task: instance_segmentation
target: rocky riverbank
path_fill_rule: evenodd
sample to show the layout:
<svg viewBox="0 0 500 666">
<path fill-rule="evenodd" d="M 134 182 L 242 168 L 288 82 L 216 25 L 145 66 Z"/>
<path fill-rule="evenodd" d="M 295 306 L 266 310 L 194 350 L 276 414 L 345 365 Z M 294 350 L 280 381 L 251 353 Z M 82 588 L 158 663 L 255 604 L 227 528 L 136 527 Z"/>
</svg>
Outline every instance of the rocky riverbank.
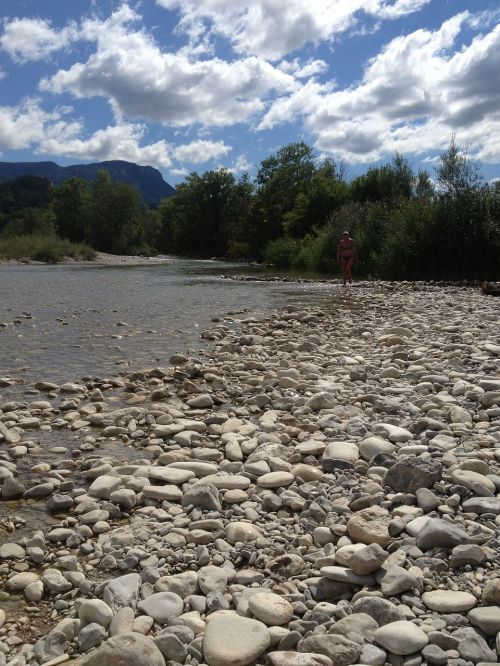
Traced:
<svg viewBox="0 0 500 666">
<path fill-rule="evenodd" d="M 116 265 L 123 266 L 127 266 L 163 264 L 168 262 L 168 257 L 163 255 L 157 256 L 151 256 L 115 255 L 101 252 L 97 252 L 95 257 L 91 260 L 81 259 L 75 259 L 71 257 L 66 257 L 59 263 L 70 264 L 76 264 L 114 266 Z M 0 265 L 24 265 L 28 264 L 39 265 L 44 265 L 46 262 L 35 261 L 27 259 L 4 259 L 0 257 Z"/>
<path fill-rule="evenodd" d="M 332 312 L 309 308 L 263 312 L 245 320 L 223 317 L 201 335 L 214 343 L 210 355 L 200 358 L 173 357 L 171 368 L 155 368 L 111 379 L 90 377 L 60 385 L 40 381 L 15 400 L 8 398 L 10 378 L 0 378 L 0 463 L 1 505 L 8 508 L 0 526 L 0 664 L 151 665 L 268 666 L 433 665 L 465 666 L 498 662 L 500 651 L 500 354 L 498 302 L 470 288 L 380 284 L 347 289 L 344 307 Z M 19 514 L 29 506 L 42 507 L 40 524 L 28 530 Z M 50 436 L 65 434 L 65 445 L 50 446 Z"/>
</svg>

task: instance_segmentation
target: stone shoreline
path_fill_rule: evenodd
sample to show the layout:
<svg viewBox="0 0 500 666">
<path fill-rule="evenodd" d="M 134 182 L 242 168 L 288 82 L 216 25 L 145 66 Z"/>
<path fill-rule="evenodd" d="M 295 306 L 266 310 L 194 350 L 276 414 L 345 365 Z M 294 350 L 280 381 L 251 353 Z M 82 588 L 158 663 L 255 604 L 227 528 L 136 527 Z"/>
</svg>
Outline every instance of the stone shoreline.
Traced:
<svg viewBox="0 0 500 666">
<path fill-rule="evenodd" d="M 354 664 L 403 666 L 497 664 L 500 651 L 500 347 L 498 332 L 498 302 L 471 288 L 378 283 L 376 288 L 356 284 L 355 307 L 328 312 L 312 308 L 265 311 L 243 321 L 228 315 L 200 335 L 214 345 L 204 358 L 171 357 L 171 368 L 154 368 L 111 379 L 95 377 L 59 385 L 39 381 L 21 400 L 0 400 L 0 480 L 3 502 L 44 502 L 51 524 L 21 537 L 16 510 L 0 526 L 0 666 L 73 664 L 84 666 L 119 663 L 159 666 L 196 665 L 347 666 Z M 52 432 L 67 433 L 67 446 L 50 447 L 51 462 L 41 462 L 41 440 Z M 103 456 L 98 447 L 115 442 L 112 456 Z M 10 378 L 0 378 L 3 396 Z"/>
<path fill-rule="evenodd" d="M 92 260 L 76 260 L 70 257 L 66 257 L 60 264 L 102 265 L 109 266 L 122 265 L 127 266 L 161 264 L 168 263 L 170 257 L 164 256 L 154 256 L 150 257 L 146 256 L 115 255 L 101 252 L 97 252 L 96 257 Z M 47 263 L 29 260 L 9 260 L 0 258 L 0 266 L 5 265 L 48 265 Z"/>
</svg>

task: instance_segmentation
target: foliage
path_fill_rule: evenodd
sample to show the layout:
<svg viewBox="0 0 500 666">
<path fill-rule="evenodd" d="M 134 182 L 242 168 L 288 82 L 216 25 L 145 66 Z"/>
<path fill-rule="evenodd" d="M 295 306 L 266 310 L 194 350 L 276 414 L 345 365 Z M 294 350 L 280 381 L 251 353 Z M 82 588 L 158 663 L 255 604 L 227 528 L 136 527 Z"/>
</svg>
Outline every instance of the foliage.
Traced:
<svg viewBox="0 0 500 666">
<path fill-rule="evenodd" d="M 265 260 L 279 267 L 336 274 L 339 269 L 336 259 L 338 240 L 345 229 L 357 242 L 359 258 L 355 274 L 393 279 L 500 279 L 500 184 L 484 185 L 478 166 L 456 142 L 454 135 L 436 170 L 436 186 L 427 171 L 414 172 L 408 160 L 397 152 L 388 163 L 373 167 L 350 181 L 346 180 L 345 165 L 329 160 L 317 161 L 313 149 L 302 142 L 289 144 L 263 160 L 253 183 L 246 174 L 238 179 L 225 168 L 190 174 L 172 196 L 162 201 L 156 210 L 143 205 L 134 187 L 111 180 L 109 173 L 101 171 L 91 183 L 75 177 L 54 188 L 46 179 L 27 176 L 0 185 L 0 239 L 8 245 L 18 236 L 56 239 L 56 234 L 70 241 L 83 241 L 102 251 L 126 254 L 149 254 L 167 252 L 186 256 Z"/>
<path fill-rule="evenodd" d="M 5 259 L 42 261 L 48 263 L 57 263 L 67 256 L 76 259 L 92 260 L 95 256 L 95 250 L 87 245 L 83 244 L 76 244 L 66 240 L 61 239 L 55 236 L 36 234 L 24 235 L 0 238 L 0 257 Z"/>
</svg>

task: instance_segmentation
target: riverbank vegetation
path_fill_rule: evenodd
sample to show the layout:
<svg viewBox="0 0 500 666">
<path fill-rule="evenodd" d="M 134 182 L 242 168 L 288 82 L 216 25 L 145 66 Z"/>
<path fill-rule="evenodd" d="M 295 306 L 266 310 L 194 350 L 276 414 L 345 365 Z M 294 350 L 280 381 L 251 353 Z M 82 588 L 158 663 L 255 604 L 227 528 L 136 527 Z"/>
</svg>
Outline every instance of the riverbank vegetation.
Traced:
<svg viewBox="0 0 500 666">
<path fill-rule="evenodd" d="M 500 183 L 486 184 L 482 179 L 479 167 L 453 137 L 432 175 L 424 171 L 415 173 L 407 158 L 397 153 L 387 164 L 370 168 L 360 176 L 349 178 L 345 166 L 328 159 L 318 162 L 311 147 L 302 142 L 285 146 L 262 162 L 253 182 L 246 174 L 239 178 L 225 169 L 190 174 L 171 197 L 163 200 L 156 209 L 143 205 L 137 192 L 127 184 L 112 181 L 104 171 L 91 183 L 75 177 L 54 188 L 46 179 L 25 176 L 0 186 L 0 257 L 7 239 L 28 235 L 58 237 L 74 243 L 84 243 L 100 251 L 117 254 L 144 254 L 167 253 L 191 257 L 265 261 L 279 267 L 336 274 L 336 243 L 345 229 L 356 239 L 359 252 L 358 275 L 395 279 L 498 279 L 500 275 Z"/>
<path fill-rule="evenodd" d="M 67 240 L 54 235 L 44 235 L 37 233 L 32 234 L 12 236 L 10 237 L 0 237 L 0 257 L 8 260 L 37 261 L 47 263 L 58 263 L 66 258 L 71 258 L 77 261 L 88 261 L 94 259 L 96 255 L 96 251 L 88 245 L 80 243 L 73 243 Z"/>
</svg>

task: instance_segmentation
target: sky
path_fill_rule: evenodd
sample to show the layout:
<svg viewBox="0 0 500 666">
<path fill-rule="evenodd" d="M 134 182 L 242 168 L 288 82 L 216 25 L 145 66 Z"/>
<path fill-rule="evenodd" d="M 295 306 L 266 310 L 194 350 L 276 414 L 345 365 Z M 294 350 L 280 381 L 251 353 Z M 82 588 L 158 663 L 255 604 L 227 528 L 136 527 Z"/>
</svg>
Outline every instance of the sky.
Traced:
<svg viewBox="0 0 500 666">
<path fill-rule="evenodd" d="M 404 155 L 416 170 L 425 169 L 432 175 L 452 136 L 480 165 L 486 181 L 500 178 L 500 4 L 498 0 L 112 0 L 1 0 L 0 37 L 0 161 L 54 161 L 61 165 L 119 159 L 157 167 L 168 182 L 176 186 L 192 171 L 202 172 L 223 167 L 239 176 L 247 171 L 254 178 L 261 161 L 286 144 L 302 141 L 313 147 L 319 161 L 327 157 L 344 163 L 350 178 L 391 160 L 396 151 Z"/>
</svg>

